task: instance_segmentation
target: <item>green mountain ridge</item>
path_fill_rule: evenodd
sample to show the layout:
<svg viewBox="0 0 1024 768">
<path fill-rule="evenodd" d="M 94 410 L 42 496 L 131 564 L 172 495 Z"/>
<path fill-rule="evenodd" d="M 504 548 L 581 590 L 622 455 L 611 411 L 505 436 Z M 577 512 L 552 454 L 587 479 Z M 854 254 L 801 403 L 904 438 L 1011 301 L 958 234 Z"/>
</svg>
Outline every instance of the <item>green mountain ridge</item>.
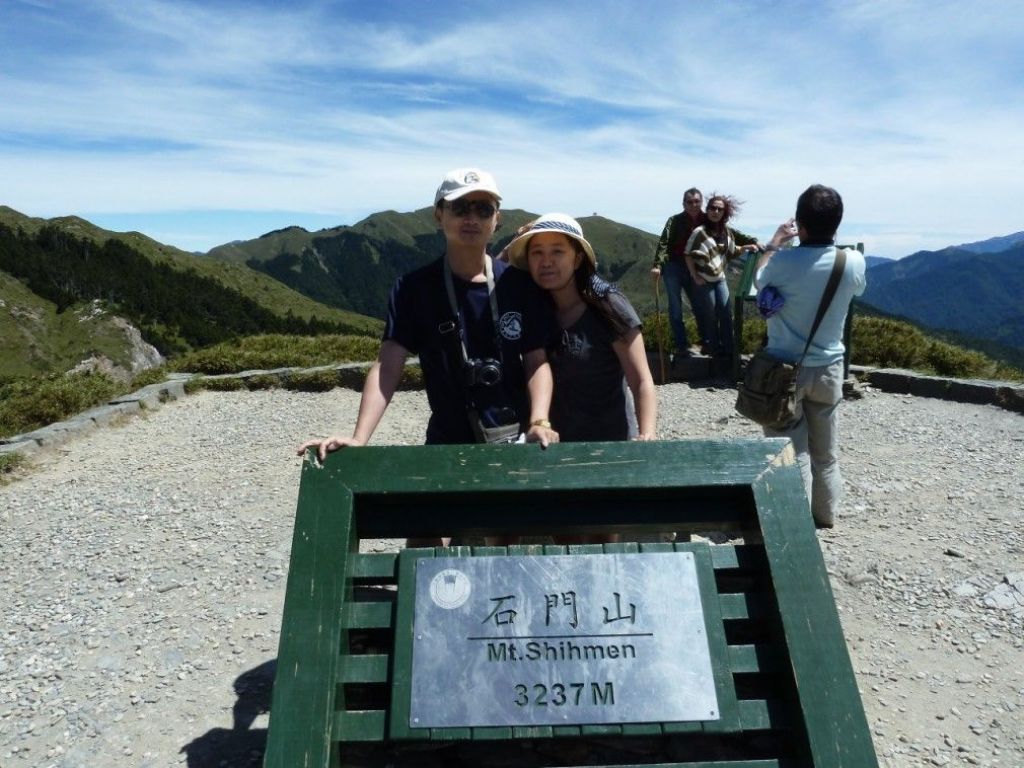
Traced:
<svg viewBox="0 0 1024 768">
<path fill-rule="evenodd" d="M 102 229 L 76 216 L 57 217 L 50 219 L 30 217 L 0 204 L 0 226 L 35 237 L 45 228 L 55 228 L 68 235 L 103 246 L 112 241 L 128 246 L 155 264 L 166 264 L 180 271 L 193 270 L 201 277 L 215 281 L 227 289 L 250 297 L 273 314 L 284 317 L 290 314 L 303 319 L 317 318 L 329 322 L 352 325 L 353 331 L 362 330 L 379 331 L 380 325 L 371 319 L 349 311 L 329 308 L 281 285 L 279 281 L 270 280 L 243 265 L 227 263 L 166 245 L 138 232 L 117 233 Z"/>
<path fill-rule="evenodd" d="M 390 211 L 378 212 L 353 225 L 311 232 L 295 227 L 278 230 L 249 241 L 238 241 L 213 248 L 206 255 L 212 259 L 243 264 L 269 275 L 300 292 L 330 306 L 349 309 L 375 317 L 384 317 L 389 290 L 399 276 L 442 255 L 445 243 L 433 217 L 432 207 L 405 213 Z M 649 270 L 659 238 L 649 233 L 596 215 L 578 218 L 598 255 L 601 276 L 618 284 L 641 313 L 655 306 Z M 513 238 L 517 229 L 538 216 L 534 213 L 518 209 L 502 210 L 502 223 L 490 248 L 496 254 Z"/>
<path fill-rule="evenodd" d="M 246 266 L 221 262 L 166 246 L 139 233 L 112 233 L 77 217 L 30 218 L 8 207 L 0 207 L 0 377 L 66 370 L 91 355 L 101 355 L 122 366 L 130 358 L 124 320 L 140 330 L 144 338 L 167 356 L 239 336 L 268 332 L 297 333 L 346 333 L 377 336 L 382 328 L 381 321 L 346 310 L 325 306 Z"/>
</svg>

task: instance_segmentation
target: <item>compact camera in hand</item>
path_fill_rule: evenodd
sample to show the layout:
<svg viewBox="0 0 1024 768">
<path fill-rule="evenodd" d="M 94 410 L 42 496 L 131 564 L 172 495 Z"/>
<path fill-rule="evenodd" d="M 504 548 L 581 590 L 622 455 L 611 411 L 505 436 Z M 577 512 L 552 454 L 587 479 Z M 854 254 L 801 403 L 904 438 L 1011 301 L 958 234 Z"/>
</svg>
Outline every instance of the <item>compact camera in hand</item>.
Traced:
<svg viewBox="0 0 1024 768">
<path fill-rule="evenodd" d="M 497 385 L 502 381 L 503 377 L 502 367 L 500 361 L 491 358 L 467 360 L 464 365 L 464 371 L 465 383 L 467 387 L 474 387 L 481 386 L 488 387 Z"/>
</svg>

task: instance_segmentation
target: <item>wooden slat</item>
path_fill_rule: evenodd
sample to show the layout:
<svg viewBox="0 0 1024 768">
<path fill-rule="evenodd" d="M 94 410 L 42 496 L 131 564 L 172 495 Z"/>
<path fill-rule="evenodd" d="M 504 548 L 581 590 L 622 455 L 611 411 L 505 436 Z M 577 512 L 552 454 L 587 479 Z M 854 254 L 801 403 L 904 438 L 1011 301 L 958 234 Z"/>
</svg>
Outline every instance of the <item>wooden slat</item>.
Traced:
<svg viewBox="0 0 1024 768">
<path fill-rule="evenodd" d="M 503 726 L 501 727 L 477 727 L 472 729 L 472 740 L 507 740 L 512 738 L 512 728 Z"/>
<path fill-rule="evenodd" d="M 622 734 L 622 726 L 617 724 L 608 724 L 604 725 L 587 725 L 581 726 L 581 735 L 587 737 L 595 737 L 618 736 Z"/>
<path fill-rule="evenodd" d="M 763 548 L 759 545 L 741 544 L 739 545 L 720 545 L 712 546 L 712 554 L 716 571 L 733 569 L 754 570 L 763 570 L 766 565 Z"/>
<path fill-rule="evenodd" d="M 396 626 L 394 634 L 394 659 L 391 684 L 391 716 L 389 722 L 389 735 L 391 739 L 410 739 L 420 735 L 425 738 L 425 732 L 421 729 L 414 732 L 410 727 L 411 705 L 408 694 L 411 689 L 412 665 L 412 638 L 415 610 L 415 591 L 412 587 L 414 583 L 416 558 L 434 558 L 434 549 L 405 549 L 399 555 L 399 584 L 410 585 L 405 589 L 400 588 L 396 608 Z"/>
<path fill-rule="evenodd" d="M 339 665 L 339 674 L 338 681 L 342 683 L 388 683 L 388 670 L 389 656 L 385 654 L 370 654 L 362 655 L 356 654 L 354 655 L 345 655 Z"/>
<path fill-rule="evenodd" d="M 355 579 L 392 580 L 396 578 L 397 553 L 366 553 L 357 555 L 353 560 L 351 577 Z"/>
<path fill-rule="evenodd" d="M 512 726 L 513 738 L 520 739 L 546 739 L 553 737 L 553 730 L 551 726 Z"/>
<path fill-rule="evenodd" d="M 744 674 L 773 673 L 779 671 L 785 658 L 784 652 L 777 647 L 764 644 L 752 644 L 729 646 L 730 663 L 734 674 Z"/>
<path fill-rule="evenodd" d="M 472 735 L 472 728 L 434 728 L 430 729 L 429 734 L 430 739 L 434 741 L 467 741 L 471 739 Z"/>
<path fill-rule="evenodd" d="M 782 728 L 788 728 L 791 724 L 791 719 L 788 715 L 785 707 L 780 701 L 757 699 L 739 700 L 741 723 L 744 731 L 772 730 Z"/>
<path fill-rule="evenodd" d="M 334 742 L 356 742 L 383 741 L 386 734 L 386 713 L 382 710 L 359 710 L 357 711 L 339 711 L 334 713 L 331 731 L 331 737 Z M 292 762 L 287 765 L 293 766 L 302 763 Z"/>
<path fill-rule="evenodd" d="M 337 672 L 340 655 L 342 627 L 347 610 L 345 577 L 348 561 L 357 548 L 352 519 L 352 494 L 330 482 L 326 473 L 317 470 L 307 463 L 303 469 L 293 536 L 277 665 L 264 765 L 268 768 L 291 768 L 296 765 L 325 767 L 337 764 L 337 752 L 330 740 L 331 723 L 334 716 Z"/>
<path fill-rule="evenodd" d="M 622 725 L 622 732 L 623 736 L 658 736 L 664 733 L 663 725 L 659 723 L 651 723 L 649 724 L 626 724 Z"/>
<path fill-rule="evenodd" d="M 823 557 L 807 504 L 796 456 L 790 456 L 766 472 L 752 487 L 757 507 L 774 596 L 792 672 L 798 706 L 805 726 L 814 763 L 842 768 L 877 768 L 878 762 L 843 634 Z"/>
<path fill-rule="evenodd" d="M 556 737 L 576 737 L 580 735 L 581 726 L 577 725 L 566 725 L 562 726 L 552 726 L 552 735 Z"/>
<path fill-rule="evenodd" d="M 703 731 L 703 726 L 701 722 L 696 721 L 690 722 L 676 722 L 663 724 L 663 729 L 666 734 L 680 734 L 699 733 Z"/>
<path fill-rule="evenodd" d="M 356 452 L 339 451 L 329 455 L 322 471 L 356 493 L 384 494 L 399 502 L 401 494 L 470 496 L 493 491 L 508 496 L 545 494 L 553 490 L 574 489 L 590 494 L 627 489 L 635 501 L 641 488 L 643 493 L 660 488 L 694 489 L 702 487 L 750 485 L 790 443 L 786 438 L 753 438 L 745 439 L 648 442 L 622 442 L 591 444 L 557 443 L 542 451 L 510 445 L 408 446 L 367 446 Z M 456 474 L 462 482 L 451 482 Z"/>
<path fill-rule="evenodd" d="M 765 598 L 761 595 L 746 593 L 720 593 L 719 602 L 723 620 L 760 619 L 765 618 L 769 613 L 769 606 Z"/>
<path fill-rule="evenodd" d="M 706 635 L 718 707 L 718 718 L 702 721 L 702 729 L 707 732 L 716 733 L 736 732 L 739 728 L 739 718 L 734 681 L 729 663 L 726 639 L 720 603 L 715 598 L 717 591 L 713 569 L 711 547 L 705 543 L 678 543 L 673 546 L 678 551 L 691 553 L 694 559 L 701 600 Z"/>
<path fill-rule="evenodd" d="M 350 629 L 375 629 L 392 627 L 393 605 L 389 602 L 352 603 L 348 606 L 346 626 Z"/>
</svg>

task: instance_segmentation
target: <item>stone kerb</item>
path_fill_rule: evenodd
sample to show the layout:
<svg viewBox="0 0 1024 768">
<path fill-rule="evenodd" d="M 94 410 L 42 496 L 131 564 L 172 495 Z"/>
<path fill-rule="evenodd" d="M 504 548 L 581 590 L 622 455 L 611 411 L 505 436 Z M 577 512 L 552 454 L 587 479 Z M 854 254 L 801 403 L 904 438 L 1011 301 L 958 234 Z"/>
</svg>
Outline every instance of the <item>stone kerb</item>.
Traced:
<svg viewBox="0 0 1024 768">
<path fill-rule="evenodd" d="M 150 385 L 130 394 L 120 396 L 103 405 L 88 410 L 68 419 L 45 426 L 31 432 L 0 439 L 0 454 L 16 454 L 28 457 L 43 448 L 59 446 L 74 436 L 103 425 L 109 424 L 119 418 L 131 416 L 145 409 L 153 409 L 165 402 L 178 399 L 186 394 L 184 382 L 192 376 L 173 375 L 170 379 L 160 384 Z"/>
<path fill-rule="evenodd" d="M 858 378 L 883 391 L 899 394 L 908 394 L 921 397 L 929 397 L 965 403 L 994 405 L 1018 413 L 1024 413 L 1024 385 L 1001 381 L 973 379 L 958 379 L 936 376 L 930 376 L 903 369 L 877 369 L 860 366 L 851 366 L 851 371 Z"/>
<path fill-rule="evenodd" d="M 171 374 L 168 380 L 113 399 L 109 402 L 64 421 L 55 423 L 28 433 L 0 439 L 0 454 L 16 453 L 27 457 L 43 448 L 60 445 L 75 435 L 122 417 L 157 408 L 163 403 L 181 398 L 187 394 L 186 381 L 197 378 L 212 381 L 235 379 L 252 385 L 288 387 L 290 381 L 300 376 L 332 373 L 338 386 L 357 389 L 361 387 L 369 362 L 359 362 L 308 368 L 290 367 L 200 377 L 195 374 Z M 851 366 L 850 370 L 853 375 L 882 391 L 970 403 L 994 405 L 1018 413 L 1024 413 L 1024 384 L 982 380 L 964 380 L 925 375 L 902 369 L 878 369 L 861 366 Z"/>
</svg>

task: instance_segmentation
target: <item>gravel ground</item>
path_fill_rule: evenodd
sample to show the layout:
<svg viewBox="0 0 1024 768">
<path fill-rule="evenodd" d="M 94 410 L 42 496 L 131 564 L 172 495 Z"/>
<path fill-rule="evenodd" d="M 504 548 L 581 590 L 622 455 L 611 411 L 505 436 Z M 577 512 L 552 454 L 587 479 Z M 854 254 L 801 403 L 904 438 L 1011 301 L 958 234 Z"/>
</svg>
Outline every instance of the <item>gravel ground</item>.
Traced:
<svg viewBox="0 0 1024 768">
<path fill-rule="evenodd" d="M 198 394 L 86 435 L 39 456 L 23 476 L 0 490 L 0 581 L 0 764 L 5 768 L 258 764 L 265 736 L 269 687 L 276 653 L 300 465 L 293 448 L 305 438 L 352 426 L 359 395 L 337 390 L 320 395 L 276 391 Z M 1024 766 L 1024 417 L 994 408 L 868 392 L 842 409 L 846 506 L 834 530 L 819 533 L 880 762 L 885 766 Z M 667 439 L 757 435 L 757 428 L 732 413 L 734 391 L 675 384 L 660 387 L 660 437 Z M 426 406 L 422 393 L 399 393 L 377 436 L 377 443 L 420 442 Z"/>
</svg>

